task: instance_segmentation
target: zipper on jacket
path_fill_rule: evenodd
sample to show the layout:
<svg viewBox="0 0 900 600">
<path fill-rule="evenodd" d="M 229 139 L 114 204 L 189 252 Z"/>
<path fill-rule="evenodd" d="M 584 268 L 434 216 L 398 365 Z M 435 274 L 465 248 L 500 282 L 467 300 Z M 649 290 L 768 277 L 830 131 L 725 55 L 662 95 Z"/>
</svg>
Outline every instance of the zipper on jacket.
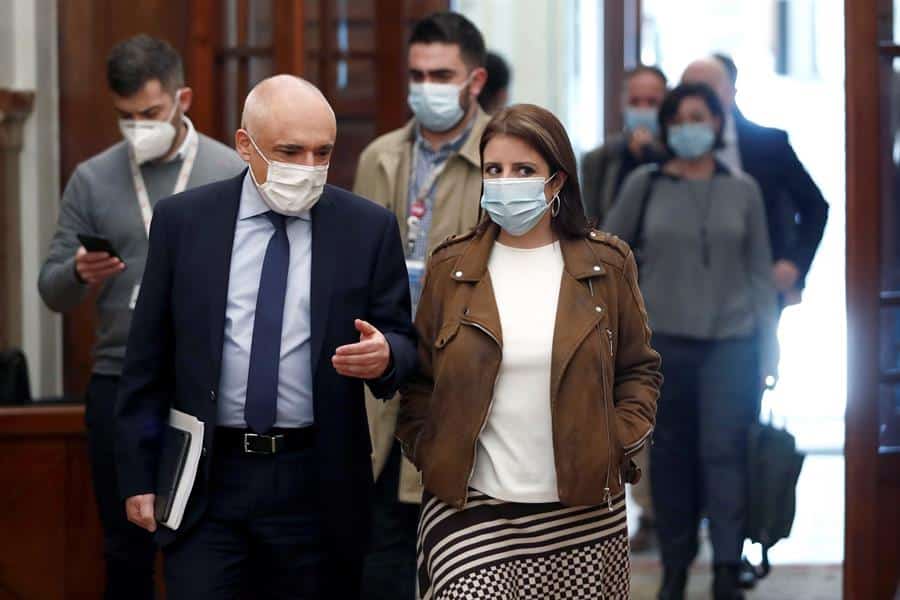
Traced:
<svg viewBox="0 0 900 600">
<path fill-rule="evenodd" d="M 496 383 L 499 378 L 499 368 L 498 368 L 487 409 L 485 411 L 476 437 L 473 444 L 471 467 L 467 478 L 462 502 L 457 508 L 461 509 L 467 504 L 469 485 L 476 466 L 478 441 L 485 428 L 492 408 L 494 397 L 494 391 L 496 387 Z M 463 319 L 461 323 L 477 328 L 488 336 L 494 341 L 498 348 L 502 348 L 499 340 L 485 327 L 475 322 Z"/>
<path fill-rule="evenodd" d="M 608 454 L 607 467 L 604 491 L 604 498 L 610 511 L 613 510 L 610 485 L 612 458 L 613 457 L 611 435 L 611 423 L 609 417 L 609 410 L 606 406 L 606 400 L 605 396 L 608 386 L 606 371 L 601 363 L 601 381 L 603 389 L 604 399 L 604 404 L 606 415 L 606 425 Z M 607 327 L 606 331 L 610 352 L 611 361 L 613 356 L 612 337 L 612 332 Z M 594 296 L 594 291 L 592 281 L 588 278 L 588 286 L 592 299 Z M 599 324 L 597 326 L 598 333 L 602 335 L 602 330 Z"/>
<path fill-rule="evenodd" d="M 607 327 L 606 331 L 609 347 L 609 351 L 611 359 L 614 359 L 613 332 Z"/>
<path fill-rule="evenodd" d="M 608 454 L 607 467 L 604 491 L 604 498 L 610 511 L 613 509 L 611 494 L 610 483 L 612 459 L 613 457 L 611 435 L 611 423 L 609 419 L 609 411 L 607 407 L 606 396 L 608 385 L 606 372 L 604 367 L 601 363 L 601 382 L 603 386 L 604 404 L 606 415 L 606 422 L 607 442 Z"/>
<path fill-rule="evenodd" d="M 626 454 L 629 454 L 642 447 L 652 435 L 654 431 L 654 427 L 652 427 L 642 436 L 638 440 L 627 447 L 623 448 Z"/>
</svg>

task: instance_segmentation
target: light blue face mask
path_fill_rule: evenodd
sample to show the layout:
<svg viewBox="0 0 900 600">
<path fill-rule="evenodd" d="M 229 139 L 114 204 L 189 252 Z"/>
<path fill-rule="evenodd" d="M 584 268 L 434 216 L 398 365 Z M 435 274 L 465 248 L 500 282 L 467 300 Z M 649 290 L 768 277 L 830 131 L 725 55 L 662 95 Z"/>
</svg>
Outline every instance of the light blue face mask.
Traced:
<svg viewBox="0 0 900 600">
<path fill-rule="evenodd" d="M 624 118 L 625 129 L 629 132 L 633 132 L 638 129 L 646 129 L 649 133 L 655 137 L 658 133 L 658 114 L 657 110 L 648 108 L 635 108 L 629 107 L 625 109 Z"/>
<path fill-rule="evenodd" d="M 425 129 L 436 132 L 448 131 L 460 122 L 465 112 L 460 103 L 460 94 L 471 80 L 471 76 L 461 85 L 446 83 L 411 83 L 409 87 L 408 104 L 418 121 Z"/>
<path fill-rule="evenodd" d="M 697 159 L 712 150 L 715 140 L 715 133 L 711 124 L 698 122 L 669 126 L 668 143 L 675 155 L 681 158 L 690 160 Z"/>
<path fill-rule="evenodd" d="M 544 190 L 546 183 L 553 179 L 555 173 L 545 180 L 541 178 L 512 178 L 484 179 L 483 184 L 483 192 L 481 206 L 495 223 L 512 236 L 521 236 L 532 230 L 541 220 L 552 204 L 547 202 Z"/>
</svg>

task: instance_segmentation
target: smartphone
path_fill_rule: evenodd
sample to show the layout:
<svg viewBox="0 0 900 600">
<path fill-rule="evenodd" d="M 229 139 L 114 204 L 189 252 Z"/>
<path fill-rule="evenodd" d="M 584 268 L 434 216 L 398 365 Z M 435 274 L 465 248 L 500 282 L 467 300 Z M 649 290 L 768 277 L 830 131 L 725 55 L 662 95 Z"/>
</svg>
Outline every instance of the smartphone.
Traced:
<svg viewBox="0 0 900 600">
<path fill-rule="evenodd" d="M 77 234 L 77 238 L 88 252 L 106 252 L 112 257 L 119 258 L 121 261 L 121 258 L 108 239 L 84 234 Z"/>
</svg>

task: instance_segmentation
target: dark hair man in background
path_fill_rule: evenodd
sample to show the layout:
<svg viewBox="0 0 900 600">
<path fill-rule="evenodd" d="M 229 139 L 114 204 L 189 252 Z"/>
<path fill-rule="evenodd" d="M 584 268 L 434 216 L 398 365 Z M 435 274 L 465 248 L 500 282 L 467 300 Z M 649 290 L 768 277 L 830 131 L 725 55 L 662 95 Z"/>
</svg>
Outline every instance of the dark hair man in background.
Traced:
<svg viewBox="0 0 900 600">
<path fill-rule="evenodd" d="M 107 60 L 107 81 L 124 140 L 77 166 L 63 193 L 57 229 L 38 281 L 41 297 L 51 310 L 64 313 L 77 307 L 93 288 L 100 288 L 97 303 L 98 324 L 92 377 L 85 397 L 87 429 L 94 490 L 104 531 L 104 554 L 106 562 L 106 598 L 152 598 L 155 547 L 150 534 L 127 521 L 118 486 L 113 457 L 113 413 L 132 315 L 148 250 L 148 233 L 153 207 L 163 197 L 239 173 L 244 164 L 233 150 L 197 132 L 185 114 L 191 106 L 192 90 L 185 85 L 181 57 L 167 42 L 140 34 L 113 47 Z M 79 234 L 107 239 L 118 256 L 83 248 L 78 238 Z"/>
<path fill-rule="evenodd" d="M 405 126 L 375 139 L 361 154 L 353 191 L 389 209 L 398 217 L 405 248 L 414 311 L 420 294 L 426 259 L 434 247 L 452 235 L 469 231 L 478 223 L 482 179 L 479 148 L 480 137 L 489 119 L 476 100 L 486 84 L 485 45 L 481 33 L 468 19 L 456 13 L 444 12 L 429 16 L 416 24 L 410 37 L 408 53 L 409 89 L 408 103 L 415 116 Z M 363 588 L 364 599 L 411 600 L 415 595 L 416 535 L 422 488 L 417 470 L 404 458 L 394 437 L 398 407 L 397 397 L 385 404 L 367 395 L 368 416 L 373 445 L 373 466 L 376 482 L 372 550 L 366 559 Z"/>
<path fill-rule="evenodd" d="M 587 216 L 601 223 L 615 202 L 619 189 L 628 175 L 639 166 L 649 163 L 659 162 L 666 156 L 658 139 L 657 112 L 667 91 L 667 80 L 663 72 L 656 67 L 641 65 L 625 74 L 623 105 L 625 127 L 623 133 L 612 136 L 600 147 L 589 152 L 583 157 L 582 170 L 583 200 Z"/>
<path fill-rule="evenodd" d="M 733 170 L 742 171 L 753 177 L 761 188 L 765 202 L 770 240 L 774 262 L 773 275 L 782 306 L 799 303 L 806 276 L 823 235 L 828 213 L 828 206 L 820 191 L 799 160 L 790 144 L 786 131 L 761 126 L 749 121 L 735 104 L 737 73 L 737 66 L 728 56 L 721 55 L 697 60 L 686 69 L 681 81 L 706 83 L 718 93 L 726 112 L 724 139 L 725 147 L 718 152 L 718 159 Z"/>
<path fill-rule="evenodd" d="M 508 105 L 509 99 L 509 87 L 511 80 L 511 71 L 507 62 L 498 54 L 492 51 L 487 51 L 485 66 L 488 74 L 488 79 L 478 98 L 478 102 L 487 114 L 492 115 Z"/>
</svg>

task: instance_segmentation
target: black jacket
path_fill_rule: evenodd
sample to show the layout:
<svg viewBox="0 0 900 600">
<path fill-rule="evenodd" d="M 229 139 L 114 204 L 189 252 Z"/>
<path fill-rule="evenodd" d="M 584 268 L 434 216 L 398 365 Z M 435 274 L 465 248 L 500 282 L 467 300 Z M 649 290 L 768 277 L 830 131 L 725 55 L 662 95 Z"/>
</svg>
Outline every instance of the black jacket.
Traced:
<svg viewBox="0 0 900 600">
<path fill-rule="evenodd" d="M 147 262 L 139 299 L 134 314 L 116 410 L 116 460 L 122 498 L 154 491 L 161 430 L 171 406 L 195 416 L 206 424 L 204 452 L 182 524 L 177 532 L 160 526 L 156 540 L 165 546 L 196 524 L 206 509 L 210 462 L 214 441 L 231 255 L 244 173 L 237 177 L 200 187 L 160 201 L 154 212 Z M 385 335 L 392 349 L 393 373 L 368 384 L 377 397 L 390 398 L 416 364 L 416 339 L 410 316 L 410 296 L 402 245 L 395 217 L 383 208 L 339 188 L 328 186 L 312 212 L 311 315 L 311 353 L 318 478 L 321 493 L 326 546 L 345 555 L 361 554 L 367 539 L 373 478 L 362 381 L 340 376 L 329 360 L 338 346 L 359 341 L 353 319 L 366 319 Z"/>
<path fill-rule="evenodd" d="M 659 163 L 666 159 L 665 152 L 660 148 L 647 148 L 643 157 L 637 158 L 632 155 L 628 147 L 628 136 L 624 133 L 611 135 L 603 145 L 585 154 L 582 159 L 581 178 L 583 206 L 587 217 L 595 220 L 598 226 L 603 223 L 616 201 L 623 183 L 629 174 L 642 165 L 652 163 Z"/>
<path fill-rule="evenodd" d="M 801 274 L 801 284 L 807 273 L 822 237 L 828 213 L 828 204 L 792 149 L 786 131 L 760 126 L 746 119 L 739 111 L 735 111 L 735 120 L 739 149 L 743 170 L 754 178 L 760 186 L 765 203 L 773 260 L 788 259 L 797 266 Z"/>
</svg>

